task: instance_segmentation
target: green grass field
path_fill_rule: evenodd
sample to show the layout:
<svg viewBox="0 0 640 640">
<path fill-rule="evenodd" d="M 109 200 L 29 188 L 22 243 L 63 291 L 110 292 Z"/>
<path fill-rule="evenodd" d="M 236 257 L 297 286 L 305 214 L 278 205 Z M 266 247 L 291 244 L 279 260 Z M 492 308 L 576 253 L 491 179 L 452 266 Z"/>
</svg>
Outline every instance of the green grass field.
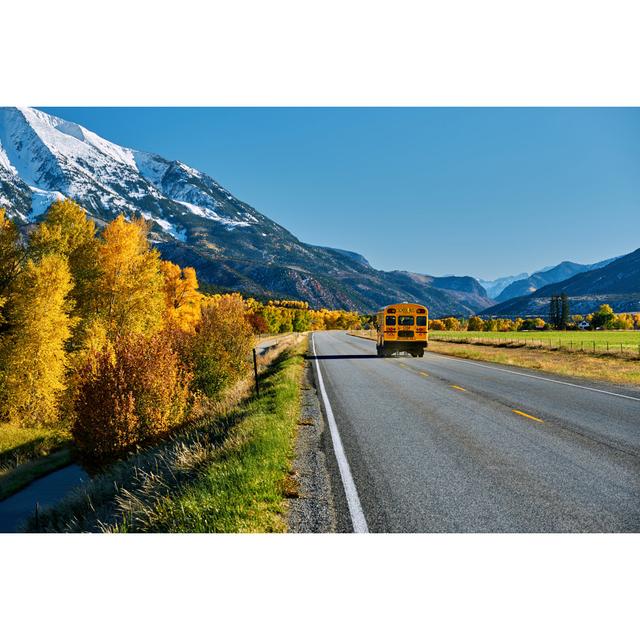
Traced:
<svg viewBox="0 0 640 640">
<path fill-rule="evenodd" d="M 471 342 L 504 343 L 513 342 L 527 345 L 576 350 L 603 352 L 619 352 L 620 348 L 626 353 L 640 353 L 640 331 L 542 331 L 512 332 L 430 331 L 430 340 L 437 340 Z"/>
</svg>

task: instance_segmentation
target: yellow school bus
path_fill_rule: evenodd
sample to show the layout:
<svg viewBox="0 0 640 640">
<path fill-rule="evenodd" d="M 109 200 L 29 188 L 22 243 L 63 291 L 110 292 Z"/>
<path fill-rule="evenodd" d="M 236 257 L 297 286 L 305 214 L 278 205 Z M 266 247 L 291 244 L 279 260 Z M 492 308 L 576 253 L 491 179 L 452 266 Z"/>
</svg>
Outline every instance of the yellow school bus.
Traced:
<svg viewBox="0 0 640 640">
<path fill-rule="evenodd" d="M 428 310 L 426 306 L 412 303 L 399 303 L 386 306 L 377 312 L 377 352 L 379 357 L 385 357 L 401 352 L 408 352 L 414 357 L 422 357 L 425 349 L 428 345 Z"/>
</svg>

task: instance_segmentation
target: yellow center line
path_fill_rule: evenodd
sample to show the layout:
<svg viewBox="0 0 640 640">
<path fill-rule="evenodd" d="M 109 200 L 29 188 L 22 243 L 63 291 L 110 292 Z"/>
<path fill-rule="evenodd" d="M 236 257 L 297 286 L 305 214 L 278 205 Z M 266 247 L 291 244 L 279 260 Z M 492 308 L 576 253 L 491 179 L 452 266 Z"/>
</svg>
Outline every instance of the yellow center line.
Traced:
<svg viewBox="0 0 640 640">
<path fill-rule="evenodd" d="M 451 387 L 460 391 L 465 391 L 467 390 L 457 385 L 451 385 Z"/>
<path fill-rule="evenodd" d="M 527 418 L 537 422 L 543 423 L 544 421 L 541 419 L 518 410 L 512 408 L 512 412 L 519 415 Z"/>
<path fill-rule="evenodd" d="M 424 372 L 419 372 L 419 374 L 425 377 L 429 377 L 429 374 Z"/>
</svg>

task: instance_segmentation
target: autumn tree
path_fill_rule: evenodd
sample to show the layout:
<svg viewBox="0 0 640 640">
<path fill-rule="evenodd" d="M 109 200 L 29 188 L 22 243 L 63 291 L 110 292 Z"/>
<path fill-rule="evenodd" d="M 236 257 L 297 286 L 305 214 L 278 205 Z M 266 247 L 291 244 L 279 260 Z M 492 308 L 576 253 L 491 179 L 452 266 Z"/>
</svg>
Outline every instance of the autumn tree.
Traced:
<svg viewBox="0 0 640 640">
<path fill-rule="evenodd" d="M 468 331 L 483 331 L 484 327 L 484 321 L 480 317 L 476 316 L 472 316 L 468 321 L 467 328 Z"/>
<path fill-rule="evenodd" d="M 250 325 L 251 325 L 252 329 L 255 334 L 265 334 L 269 332 L 269 328 L 262 314 L 254 312 L 250 312 L 245 315 L 245 318 Z"/>
<path fill-rule="evenodd" d="M 148 226 L 142 218 L 128 221 L 121 215 L 106 226 L 102 235 L 102 240 L 98 248 L 98 264 L 100 275 L 96 296 L 98 313 L 106 327 L 108 337 L 112 339 L 116 336 L 131 333 L 150 335 L 161 327 L 165 305 L 164 280 L 160 268 L 160 259 L 158 251 L 150 249 L 147 239 Z"/>
<path fill-rule="evenodd" d="M 616 315 L 613 321 L 609 325 L 610 328 L 615 329 L 628 330 L 633 329 L 634 325 L 634 321 L 633 317 L 631 313 L 621 313 Z"/>
<path fill-rule="evenodd" d="M 493 318 L 491 318 L 484 321 L 484 329 L 482 329 L 486 332 L 493 332 L 497 331 L 498 327 L 498 323 L 497 319 Z"/>
<path fill-rule="evenodd" d="M 94 464 L 105 462 L 137 446 L 165 436 L 184 419 L 188 408 L 191 374 L 185 368 L 168 335 L 162 332 L 150 337 L 126 335 L 116 337 L 112 345 L 93 352 L 80 369 L 78 387 L 75 396 L 75 418 L 72 429 L 75 442 L 83 459 Z"/>
<path fill-rule="evenodd" d="M 6 210 L 0 207 L 0 301 L 7 298 L 10 286 L 14 281 L 18 275 L 25 258 L 25 250 L 20 241 L 20 234 L 16 224 L 6 216 Z"/>
<path fill-rule="evenodd" d="M 22 425 L 39 425 L 54 423 L 59 418 L 59 399 L 65 387 L 65 368 L 66 362 L 65 343 L 70 336 L 73 323 L 69 316 L 71 305 L 68 296 L 73 287 L 66 259 L 57 255 L 45 255 L 38 261 L 29 260 L 16 280 L 8 312 L 11 329 L 2 342 L 0 361 L 2 365 L 2 405 L 5 417 Z"/>
<path fill-rule="evenodd" d="M 80 338 L 95 310 L 95 297 L 97 282 L 100 274 L 98 262 L 98 242 L 95 236 L 95 223 L 88 218 L 85 210 L 72 200 L 68 199 L 54 202 L 29 238 L 29 253 L 34 259 L 53 254 L 67 258 L 73 284 L 70 296 L 74 303 L 74 314 L 80 319 L 74 340 L 75 346 L 79 346 Z"/>
<path fill-rule="evenodd" d="M 606 329 L 615 319 L 615 315 L 611 306 L 607 304 L 602 304 L 597 311 L 592 314 L 591 325 L 595 328 L 601 327 Z"/>
<path fill-rule="evenodd" d="M 195 269 L 188 267 L 182 269 L 177 265 L 169 261 L 161 261 L 161 270 L 164 280 L 165 315 L 168 322 L 184 331 L 193 332 L 201 317 L 201 301 L 203 296 L 198 291 L 198 283 Z"/>
<path fill-rule="evenodd" d="M 508 332 L 514 330 L 514 323 L 511 319 L 507 318 L 500 318 L 496 320 L 496 330 L 500 332 Z"/>
<path fill-rule="evenodd" d="M 248 369 L 250 352 L 254 342 L 251 325 L 246 321 L 243 301 L 238 293 L 207 298 L 202 305 L 202 317 L 194 335 L 189 340 L 186 351 L 186 359 L 189 367 L 194 373 L 193 385 L 195 389 L 210 398 L 216 398 L 228 386 L 240 378 Z"/>
<path fill-rule="evenodd" d="M 443 322 L 447 331 L 460 331 L 461 327 L 460 321 L 454 317 L 448 317 L 443 319 Z"/>
</svg>

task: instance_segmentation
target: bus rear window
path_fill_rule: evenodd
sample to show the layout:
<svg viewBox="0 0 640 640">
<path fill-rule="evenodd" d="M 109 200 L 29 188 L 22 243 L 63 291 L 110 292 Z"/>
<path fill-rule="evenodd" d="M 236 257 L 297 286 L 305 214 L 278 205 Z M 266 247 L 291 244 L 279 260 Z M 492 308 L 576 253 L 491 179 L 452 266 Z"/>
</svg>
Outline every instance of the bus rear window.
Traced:
<svg viewBox="0 0 640 640">
<path fill-rule="evenodd" d="M 427 320 L 426 316 L 419 316 L 416 318 L 416 322 L 417 326 L 426 326 L 427 324 Z"/>
<path fill-rule="evenodd" d="M 398 324 L 402 326 L 413 326 L 414 324 L 414 316 L 398 316 Z"/>
<path fill-rule="evenodd" d="M 396 320 L 395 316 L 386 315 L 386 325 L 391 326 L 395 326 L 396 324 Z"/>
</svg>

